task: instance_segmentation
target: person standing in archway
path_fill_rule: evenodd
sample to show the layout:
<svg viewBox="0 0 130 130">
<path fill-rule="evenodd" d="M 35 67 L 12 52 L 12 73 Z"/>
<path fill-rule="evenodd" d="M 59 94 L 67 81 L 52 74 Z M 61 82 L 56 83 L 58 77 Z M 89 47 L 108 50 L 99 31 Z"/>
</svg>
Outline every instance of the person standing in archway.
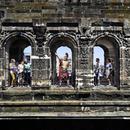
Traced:
<svg viewBox="0 0 130 130">
<path fill-rule="evenodd" d="M 94 65 L 94 85 L 97 86 L 100 84 L 100 59 L 98 58 L 96 58 L 96 65 Z"/>
<path fill-rule="evenodd" d="M 24 67 L 24 61 L 21 61 L 19 65 L 18 66 L 18 85 L 23 85 L 24 81 L 24 73 L 23 75 Z"/>
<path fill-rule="evenodd" d="M 108 81 L 109 85 L 112 85 L 111 76 L 112 76 L 112 72 L 113 68 L 112 63 L 110 58 L 107 59 L 106 68 L 106 77 Z"/>
<path fill-rule="evenodd" d="M 62 77 L 66 82 L 67 80 L 67 85 L 69 85 L 69 76 L 68 69 L 70 65 L 69 61 L 68 60 L 68 55 L 69 57 L 68 53 L 65 53 L 64 60 L 63 58 L 62 64 L 63 72 Z"/>
<path fill-rule="evenodd" d="M 69 85 L 69 77 L 68 68 L 70 65 L 68 59 L 68 53 L 65 53 L 65 55 L 63 59 L 61 59 L 56 55 L 58 57 L 59 61 L 59 72 L 58 77 L 60 85 L 61 85 L 62 82 L 67 81 L 67 85 Z"/>
<path fill-rule="evenodd" d="M 110 75 L 111 73 L 110 79 L 111 77 L 111 85 L 115 86 L 115 83 L 114 78 L 115 78 L 114 75 L 115 77 L 114 72 L 114 67 L 115 69 L 114 65 L 114 61 L 115 60 L 111 59 L 112 68 L 111 71 Z"/>
<path fill-rule="evenodd" d="M 31 63 L 30 65 L 29 61 L 25 61 L 24 64 L 24 77 L 25 85 L 29 86 L 27 87 L 31 86 Z"/>
<path fill-rule="evenodd" d="M 9 65 L 9 67 L 11 78 L 11 87 L 14 87 L 16 85 L 16 81 L 17 79 L 16 78 L 18 70 L 17 68 L 15 59 L 11 59 L 11 61 Z"/>
</svg>

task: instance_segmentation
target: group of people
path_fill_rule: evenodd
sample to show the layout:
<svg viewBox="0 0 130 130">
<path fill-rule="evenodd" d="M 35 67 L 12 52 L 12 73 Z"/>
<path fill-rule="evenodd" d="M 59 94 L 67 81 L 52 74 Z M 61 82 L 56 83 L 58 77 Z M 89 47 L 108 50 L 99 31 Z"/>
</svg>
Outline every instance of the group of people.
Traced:
<svg viewBox="0 0 130 130">
<path fill-rule="evenodd" d="M 106 64 L 104 68 L 104 72 L 102 76 L 101 72 L 100 59 L 98 58 L 96 58 L 96 65 L 94 67 L 94 85 L 96 86 L 100 85 L 100 77 L 103 76 L 107 79 L 108 83 L 108 85 L 114 85 L 114 64 L 112 59 L 108 58 Z"/>
<path fill-rule="evenodd" d="M 98 58 L 96 58 L 96 65 L 94 67 L 94 85 L 96 86 L 100 85 L 100 79 L 101 77 L 105 77 L 106 81 L 107 79 L 107 84 L 110 85 L 114 85 L 114 66 L 113 59 L 108 58 L 106 62 L 106 63 L 105 67 L 103 67 L 103 71 L 102 69 L 100 63 L 100 59 Z M 65 81 L 68 86 L 69 84 L 69 76 L 68 69 L 70 65 L 70 63 L 68 59 L 68 53 L 65 53 L 64 57 L 63 59 L 59 58 L 57 54 L 56 55 L 58 59 L 59 63 L 58 65 L 58 69 L 56 70 L 58 70 L 57 74 L 58 80 L 60 85 Z M 103 72 L 101 72 L 102 70 Z"/>
<path fill-rule="evenodd" d="M 30 62 L 26 61 L 22 61 L 18 64 L 17 65 L 15 59 L 11 59 L 11 61 L 9 65 L 9 69 L 11 80 L 10 84 L 12 87 L 17 86 L 31 86 L 31 66 Z M 96 58 L 96 64 L 94 66 L 94 85 L 96 86 L 100 85 L 100 77 L 103 76 L 105 76 L 108 82 L 108 85 L 113 85 L 114 73 L 114 67 L 113 60 L 109 58 L 107 60 L 106 64 L 104 68 L 106 68 L 103 70 L 105 70 L 103 75 L 101 73 L 100 59 L 98 58 Z M 69 85 L 69 74 L 68 69 L 71 65 L 68 59 L 69 55 L 66 52 L 63 59 L 59 58 L 57 54 L 56 55 L 58 59 L 59 63 L 58 66 L 58 70 L 57 75 L 60 86 L 62 83 L 66 83 L 64 84 Z"/>
<path fill-rule="evenodd" d="M 10 83 L 11 87 L 19 86 L 23 86 L 23 85 L 27 86 L 31 86 L 31 65 L 29 61 L 21 61 L 18 65 L 15 60 L 16 59 L 11 59 L 9 66 L 10 78 L 11 76 Z"/>
</svg>

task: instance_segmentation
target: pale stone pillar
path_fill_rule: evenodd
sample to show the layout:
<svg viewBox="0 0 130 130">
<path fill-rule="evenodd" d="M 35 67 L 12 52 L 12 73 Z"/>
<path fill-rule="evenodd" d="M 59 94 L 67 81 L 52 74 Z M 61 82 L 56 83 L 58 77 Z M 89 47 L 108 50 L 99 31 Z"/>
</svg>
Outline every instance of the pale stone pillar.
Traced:
<svg viewBox="0 0 130 130">
<path fill-rule="evenodd" d="M 32 85 L 35 86 L 45 86 L 49 85 L 49 75 L 50 75 L 48 71 L 49 71 L 50 65 L 50 56 L 49 58 L 46 54 L 41 56 L 36 54 L 33 54 L 32 57 Z"/>
<path fill-rule="evenodd" d="M 88 58 L 88 62 L 89 60 L 88 65 L 88 71 L 87 69 L 88 75 L 88 83 L 86 83 L 90 86 L 88 87 L 93 87 L 94 85 L 94 79 L 93 66 L 93 48 L 91 45 L 88 49 L 88 55 L 89 53 Z"/>
<path fill-rule="evenodd" d="M 9 61 L 10 63 L 9 58 L 9 50 L 7 48 L 3 47 L 2 49 L 4 50 L 4 59 L 5 57 L 4 64 L 4 74 L 5 82 L 5 86 L 9 86 L 9 69 L 8 71 L 9 67 Z"/>
<path fill-rule="evenodd" d="M 126 67 L 126 60 L 125 51 L 127 48 L 123 46 L 121 47 L 120 48 L 120 86 L 121 88 L 125 87 L 125 85 L 127 84 L 127 80 L 128 76 L 127 78 Z"/>
<path fill-rule="evenodd" d="M 8 79 L 8 77 L 6 75 L 7 72 L 6 73 L 7 70 L 5 65 L 5 48 L 3 47 L 0 48 L 0 87 L 5 87 L 5 81 L 6 81 L 5 79 Z M 4 84 L 3 83 L 4 83 Z M 3 86 L 4 85 L 4 86 Z"/>
<path fill-rule="evenodd" d="M 84 38 L 80 40 L 80 45 L 79 49 L 80 47 L 79 51 L 80 49 L 79 54 L 79 69 L 78 76 L 80 84 L 82 84 L 83 89 L 84 88 L 86 87 L 88 88 L 92 86 L 92 81 L 93 83 L 92 78 L 93 80 L 92 75 L 92 59 L 93 55 L 92 52 L 92 48 L 88 46 L 89 42 L 89 38 L 88 40 L 85 36 Z"/>
<path fill-rule="evenodd" d="M 124 63 L 124 78 L 125 76 L 124 82 L 124 86 L 128 86 L 126 87 L 130 88 L 130 48 L 128 47 L 129 48 L 125 48 L 124 53 L 125 53 L 124 56 L 125 54 Z"/>
</svg>

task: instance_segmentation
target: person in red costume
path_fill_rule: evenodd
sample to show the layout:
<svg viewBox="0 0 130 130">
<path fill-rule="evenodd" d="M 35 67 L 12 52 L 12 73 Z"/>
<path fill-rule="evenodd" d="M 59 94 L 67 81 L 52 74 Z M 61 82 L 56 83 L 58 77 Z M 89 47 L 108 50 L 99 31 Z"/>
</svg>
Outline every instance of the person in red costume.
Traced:
<svg viewBox="0 0 130 130">
<path fill-rule="evenodd" d="M 56 55 L 58 57 L 59 61 L 59 68 L 58 79 L 60 84 L 60 86 L 63 81 L 67 81 L 67 84 L 70 84 L 68 82 L 69 76 L 68 72 L 68 68 L 70 64 L 68 60 L 68 53 L 65 53 L 65 55 L 63 59 L 61 59 Z"/>
</svg>

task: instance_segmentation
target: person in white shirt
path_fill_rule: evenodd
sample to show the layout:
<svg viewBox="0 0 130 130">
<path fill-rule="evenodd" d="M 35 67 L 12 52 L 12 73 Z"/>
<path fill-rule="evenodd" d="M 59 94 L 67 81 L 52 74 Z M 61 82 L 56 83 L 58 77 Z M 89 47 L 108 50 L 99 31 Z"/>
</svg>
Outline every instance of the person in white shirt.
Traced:
<svg viewBox="0 0 130 130">
<path fill-rule="evenodd" d="M 113 68 L 111 61 L 111 59 L 107 59 L 106 70 L 106 77 L 108 81 L 109 85 L 113 84 L 111 82 L 111 72 Z"/>
<path fill-rule="evenodd" d="M 18 66 L 18 85 L 23 85 L 24 81 L 24 76 L 23 78 L 24 74 L 23 75 L 24 67 L 24 61 L 21 61 L 19 65 Z"/>
<path fill-rule="evenodd" d="M 100 84 L 100 59 L 98 58 L 96 58 L 96 65 L 94 65 L 94 85 L 97 86 Z"/>
<path fill-rule="evenodd" d="M 24 64 L 24 79 L 25 85 L 28 85 L 26 86 L 31 87 L 31 63 L 29 61 L 25 61 Z"/>
</svg>

